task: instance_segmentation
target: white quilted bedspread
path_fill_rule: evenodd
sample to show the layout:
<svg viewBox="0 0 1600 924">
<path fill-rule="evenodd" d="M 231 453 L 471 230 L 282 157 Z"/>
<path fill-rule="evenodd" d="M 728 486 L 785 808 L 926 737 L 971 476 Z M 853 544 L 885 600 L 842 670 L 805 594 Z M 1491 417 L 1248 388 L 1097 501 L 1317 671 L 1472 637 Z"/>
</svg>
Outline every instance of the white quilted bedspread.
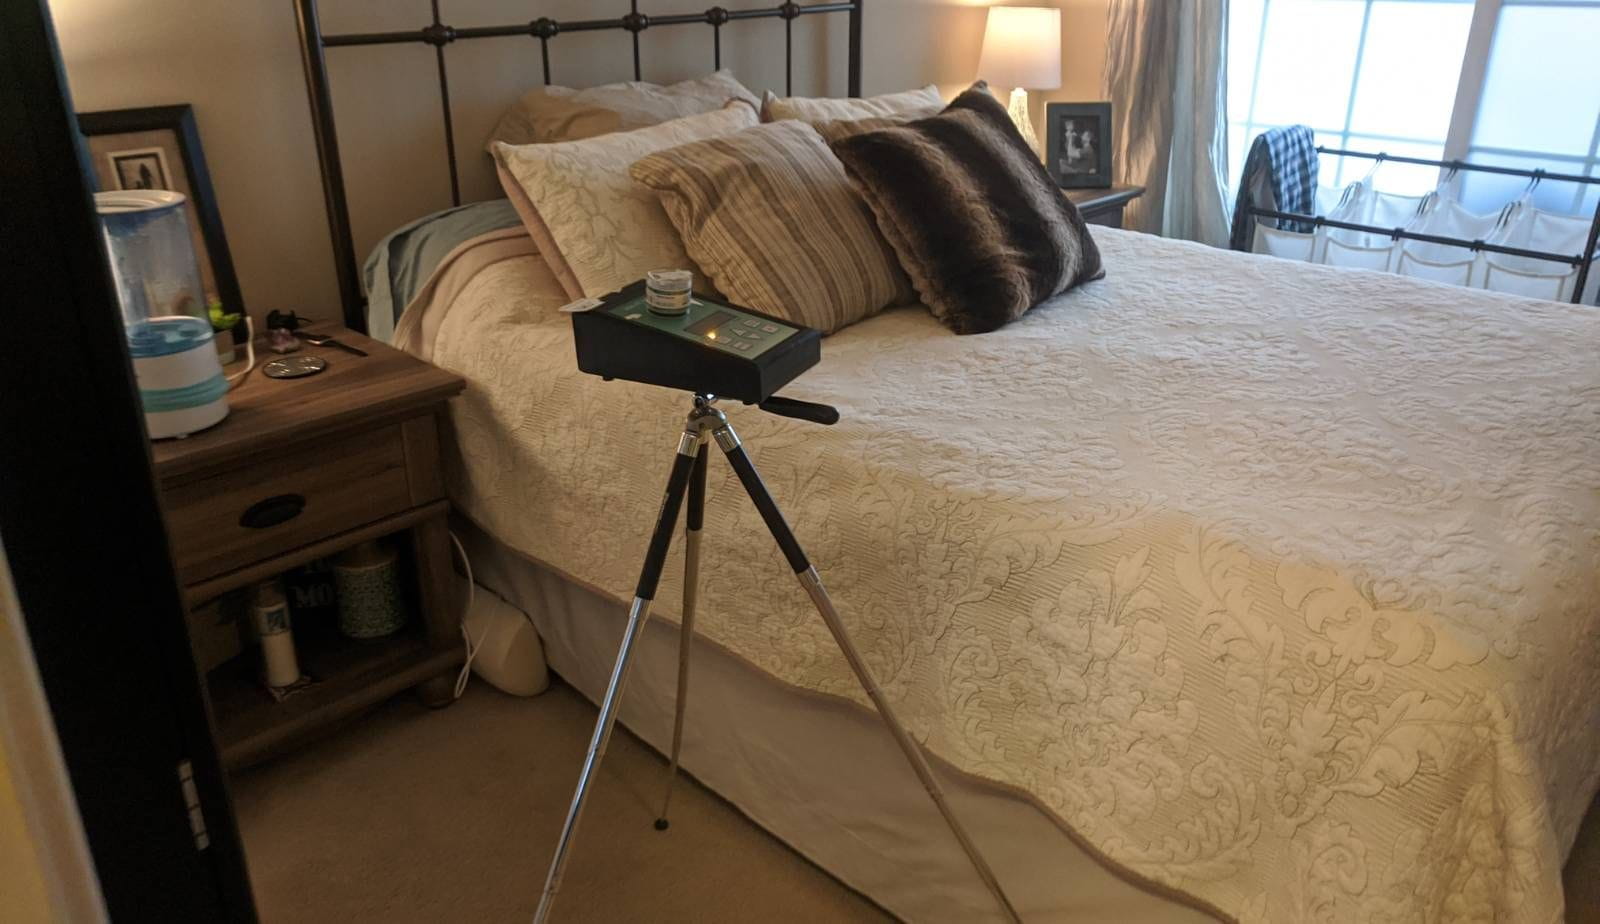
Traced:
<svg viewBox="0 0 1600 924">
<path fill-rule="evenodd" d="M 733 421 L 903 717 L 936 754 L 967 772 L 1023 788 L 1113 862 L 1243 921 L 1559 921 L 1563 902 L 1559 871 L 1600 773 L 1600 313 L 1589 309 L 1229 253 L 1097 228 L 1109 275 L 988 336 L 951 336 L 919 308 L 895 310 L 826 339 L 823 362 L 786 393 L 837 404 L 844 420 L 830 429 L 730 407 Z M 687 405 L 685 395 L 578 374 L 568 327 L 536 256 L 489 266 L 445 309 L 431 355 L 471 383 L 453 410 L 461 448 L 452 493 L 467 514 L 513 548 L 623 599 L 629 597 Z M 866 702 L 724 463 L 711 468 L 701 630 L 785 682 Z M 680 589 L 673 563 L 655 612 L 676 619 Z"/>
</svg>

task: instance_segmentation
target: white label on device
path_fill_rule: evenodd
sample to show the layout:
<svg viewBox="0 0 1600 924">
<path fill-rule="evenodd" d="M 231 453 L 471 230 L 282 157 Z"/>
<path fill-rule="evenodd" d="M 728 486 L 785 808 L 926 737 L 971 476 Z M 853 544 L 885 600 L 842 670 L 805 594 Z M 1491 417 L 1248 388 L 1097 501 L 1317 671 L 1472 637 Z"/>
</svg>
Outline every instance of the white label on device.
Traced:
<svg viewBox="0 0 1600 924">
<path fill-rule="evenodd" d="M 573 313 L 586 312 L 601 306 L 604 303 L 599 299 L 591 297 L 585 297 L 569 303 L 558 310 L 565 313 Z"/>
</svg>

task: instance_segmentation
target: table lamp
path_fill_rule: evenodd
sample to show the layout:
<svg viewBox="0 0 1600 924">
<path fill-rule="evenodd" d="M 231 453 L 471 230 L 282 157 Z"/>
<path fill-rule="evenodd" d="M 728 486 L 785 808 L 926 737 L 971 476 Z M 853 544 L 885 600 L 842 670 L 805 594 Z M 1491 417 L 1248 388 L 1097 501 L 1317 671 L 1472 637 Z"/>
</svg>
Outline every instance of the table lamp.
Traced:
<svg viewBox="0 0 1600 924">
<path fill-rule="evenodd" d="M 989 8 L 979 65 L 979 76 L 995 87 L 1012 87 L 1008 110 L 1022 136 L 1037 154 L 1039 146 L 1028 111 L 1026 89 L 1055 89 L 1061 86 L 1060 11 L 1055 8 L 1002 6 Z"/>
</svg>

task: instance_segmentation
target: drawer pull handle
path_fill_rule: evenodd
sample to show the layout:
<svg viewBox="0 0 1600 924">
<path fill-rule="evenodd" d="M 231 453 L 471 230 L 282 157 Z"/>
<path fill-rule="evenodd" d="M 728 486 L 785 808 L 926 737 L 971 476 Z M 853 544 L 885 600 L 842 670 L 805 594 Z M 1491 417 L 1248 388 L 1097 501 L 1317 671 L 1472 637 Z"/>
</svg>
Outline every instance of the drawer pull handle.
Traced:
<svg viewBox="0 0 1600 924">
<path fill-rule="evenodd" d="M 297 494 L 283 494 L 264 499 L 252 505 L 244 511 L 239 520 L 241 526 L 254 529 L 263 529 L 278 525 L 292 519 L 301 513 L 306 503 L 305 497 Z"/>
</svg>

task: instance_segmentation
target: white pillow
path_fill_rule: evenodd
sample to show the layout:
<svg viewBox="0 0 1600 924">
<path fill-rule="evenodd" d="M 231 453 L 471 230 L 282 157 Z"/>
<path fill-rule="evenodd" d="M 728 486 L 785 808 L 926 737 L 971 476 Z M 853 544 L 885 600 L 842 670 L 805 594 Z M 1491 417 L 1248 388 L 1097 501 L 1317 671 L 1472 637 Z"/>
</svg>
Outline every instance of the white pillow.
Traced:
<svg viewBox="0 0 1600 924">
<path fill-rule="evenodd" d="M 693 268 L 677 233 L 653 191 L 629 177 L 629 166 L 646 155 L 685 143 L 732 134 L 759 123 L 755 109 L 741 102 L 732 102 L 722 110 L 684 117 L 646 128 L 569 142 L 515 146 L 496 142 L 494 152 L 498 162 L 523 191 L 549 238 L 541 241 L 540 229 L 528 221 L 529 231 L 549 261 L 558 253 L 584 296 L 597 297 L 640 279 L 650 269 Z"/>
<path fill-rule="evenodd" d="M 763 122 L 796 119 L 812 123 L 886 117 L 897 117 L 907 121 L 938 114 L 946 106 L 935 85 L 929 84 L 923 88 L 865 98 L 824 98 L 778 97 L 770 91 L 765 92 L 761 108 Z"/>
<path fill-rule="evenodd" d="M 658 124 L 675 118 L 718 110 L 731 99 L 741 99 L 756 108 L 757 98 L 725 68 L 707 75 L 666 86 L 637 81 L 610 84 L 578 90 L 557 85 L 532 89 L 504 112 L 485 146 L 491 150 L 496 141 L 514 145 L 570 141 Z"/>
</svg>

